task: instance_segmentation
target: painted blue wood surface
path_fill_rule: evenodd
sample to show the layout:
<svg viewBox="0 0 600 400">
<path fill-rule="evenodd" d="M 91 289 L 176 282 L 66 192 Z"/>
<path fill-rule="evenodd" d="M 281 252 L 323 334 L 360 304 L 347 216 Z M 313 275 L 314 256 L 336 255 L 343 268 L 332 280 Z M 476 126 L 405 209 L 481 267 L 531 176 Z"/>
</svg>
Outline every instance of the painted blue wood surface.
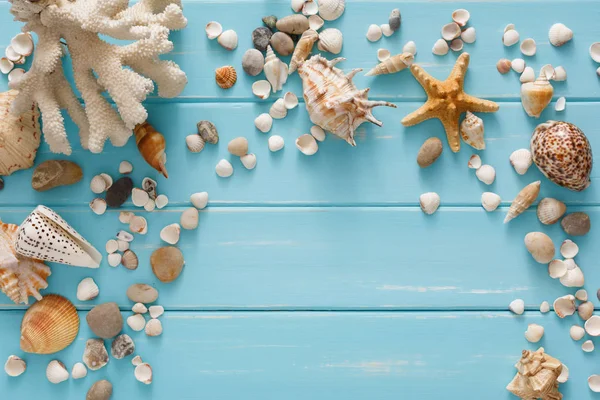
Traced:
<svg viewBox="0 0 600 400">
<path fill-rule="evenodd" d="M 157 339 L 130 332 L 142 357 L 153 365 L 156 380 L 149 388 L 135 381 L 129 360 L 111 360 L 108 366 L 84 379 L 51 386 L 44 377 L 45 366 L 54 357 L 71 366 L 80 359 L 90 332 L 84 321 L 76 344 L 54 356 L 26 356 L 28 373 L 14 380 L 0 373 L 0 398 L 80 399 L 95 380 L 107 377 L 115 385 L 114 399 L 255 399 L 386 399 L 399 396 L 420 399 L 513 399 L 504 388 L 515 372 L 513 365 L 523 348 L 537 348 L 522 337 L 528 323 L 542 323 L 547 333 L 540 344 L 570 367 L 571 379 L 562 389 L 566 399 L 593 399 L 585 381 L 588 375 L 598 372 L 594 354 L 586 354 L 568 337 L 569 326 L 582 323 L 577 316 L 564 320 L 534 312 L 542 302 L 573 292 L 548 277 L 545 266 L 534 263 L 522 244 L 525 233 L 537 229 L 548 233 L 558 245 L 566 236 L 559 226 L 541 227 L 533 209 L 507 226 L 501 224 L 508 203 L 524 185 L 542 178 L 542 197 L 552 196 L 568 202 L 570 211 L 587 211 L 595 222 L 599 217 L 599 171 L 593 172 L 591 188 L 582 193 L 573 193 L 548 182 L 533 166 L 524 177 L 516 175 L 507 159 L 513 150 L 527 146 L 535 125 L 548 119 L 563 119 L 580 125 L 596 149 L 600 144 L 596 114 L 600 104 L 599 82 L 586 48 L 600 38 L 600 3 L 594 0 L 435 1 L 347 0 L 347 11 L 341 19 L 325 26 L 341 28 L 345 41 L 343 69 L 375 66 L 377 48 L 384 47 L 398 53 L 406 41 L 415 40 L 419 50 L 416 60 L 436 77 L 445 78 L 458 55 L 432 56 L 430 49 L 455 8 L 468 7 L 478 35 L 477 43 L 464 47 L 472 56 L 465 87 L 469 93 L 500 102 L 500 112 L 485 116 L 487 150 L 478 153 L 497 170 L 498 180 L 488 188 L 465 166 L 473 151 L 466 144 L 456 156 L 447 149 L 434 167 L 420 171 L 415 161 L 417 149 L 428 136 L 445 137 L 437 120 L 406 129 L 398 122 L 426 99 L 423 91 L 408 72 L 379 78 L 356 77 L 358 87 L 371 87 L 371 98 L 394 101 L 399 109 L 378 109 L 375 113 L 385 127 L 361 126 L 356 149 L 330 135 L 315 157 L 304 157 L 293 147 L 294 139 L 312 126 L 303 105 L 275 124 L 271 133 L 284 136 L 287 148 L 276 155 L 267 151 L 267 135 L 256 130 L 252 121 L 282 94 L 260 102 L 250 92 L 252 79 L 241 71 L 241 56 L 251 45 L 250 35 L 265 14 L 289 15 L 289 0 L 184 0 L 189 27 L 171 36 L 176 48 L 172 58 L 187 72 L 190 82 L 182 95 L 172 101 L 151 97 L 147 102 L 151 123 L 167 136 L 170 180 L 162 179 L 142 161 L 133 143 L 94 156 L 76 146 L 71 159 L 83 165 L 84 179 L 80 184 L 40 194 L 30 188 L 31 169 L 6 178 L 6 189 L 0 193 L 0 219 L 18 224 L 40 202 L 55 208 L 100 250 L 122 226 L 115 211 L 100 217 L 91 213 L 86 205 L 94 196 L 87 186 L 93 175 L 104 171 L 116 178 L 119 161 L 131 160 L 137 185 L 146 175 L 159 180 L 159 190 L 171 198 L 168 209 L 147 215 L 150 232 L 132 243 L 142 263 L 137 271 L 108 267 L 105 260 L 98 271 L 54 265 L 48 292 L 60 293 L 75 301 L 82 318 L 93 304 L 116 300 L 124 311 L 131 308 L 124 291 L 131 283 L 146 282 L 160 289 L 159 303 L 168 310 L 163 319 L 165 333 Z M 531 36 L 538 44 L 538 54 L 525 60 L 537 70 L 546 63 L 565 66 L 569 80 L 555 84 L 555 97 L 567 96 L 567 111 L 558 113 L 550 106 L 538 121 L 526 117 L 519 102 L 519 83 L 517 74 L 499 75 L 494 67 L 498 59 L 521 57 L 517 46 L 507 49 L 501 43 L 502 30 L 507 23 L 515 23 L 523 39 Z M 149 270 L 149 254 L 160 245 L 159 232 L 164 225 L 177 221 L 192 192 L 208 190 L 211 206 L 201 213 L 199 230 L 181 235 L 186 264 L 182 277 L 172 285 L 160 284 Z M 22 355 L 18 347 L 19 327 L 23 312 L 0 293 L 0 363 L 10 354 Z M 598 232 L 594 229 L 587 237 L 575 239 L 582 249 L 576 260 L 585 272 L 587 288 L 594 303 L 600 277 L 596 267 Z M 209 146 L 200 154 L 189 154 L 183 140 L 201 119 L 214 120 L 222 137 L 219 146 Z M 364 38 L 369 23 L 385 23 L 391 8 L 400 7 L 404 20 L 400 33 L 372 44 Z M 215 19 L 241 36 L 239 48 L 230 53 L 205 37 L 204 24 Z M 226 152 L 226 142 L 237 136 L 246 136 L 259 162 L 255 171 L 247 171 Z M 554 22 L 563 22 L 575 31 L 575 40 L 558 49 L 548 44 L 547 31 Z M 100 284 L 99 299 L 82 305 L 75 300 L 76 283 L 90 275 Z M 0 0 L 0 52 L 21 27 L 8 15 L 9 4 Z M 238 68 L 239 80 L 234 89 L 223 91 L 214 84 L 214 68 L 230 64 Z M 434 190 L 442 196 L 442 208 L 435 216 L 424 216 L 417 205 L 420 193 Z M 499 192 L 504 207 L 488 215 L 480 207 L 481 191 Z M 215 176 L 214 167 L 221 157 L 233 161 L 235 175 L 226 181 Z M 524 298 L 529 312 L 519 318 L 503 311 L 513 298 Z M 285 88 L 301 95 L 301 81 L 294 74 Z M 57 158 L 42 144 L 37 162 Z M 77 143 L 77 128 L 68 121 L 68 130 L 73 143 Z M 6 80 L 0 77 L 0 90 L 6 90 Z"/>
</svg>

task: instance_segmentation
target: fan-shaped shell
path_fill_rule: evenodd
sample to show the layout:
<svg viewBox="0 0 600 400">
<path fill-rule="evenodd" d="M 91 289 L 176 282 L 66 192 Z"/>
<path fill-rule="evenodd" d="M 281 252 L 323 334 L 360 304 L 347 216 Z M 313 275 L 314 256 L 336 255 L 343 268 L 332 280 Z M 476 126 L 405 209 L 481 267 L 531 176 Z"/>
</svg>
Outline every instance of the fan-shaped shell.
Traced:
<svg viewBox="0 0 600 400">
<path fill-rule="evenodd" d="M 329 52 L 334 54 L 338 54 L 341 52 L 343 44 L 343 37 L 342 32 L 337 29 L 333 28 L 328 28 L 319 33 L 318 50 Z"/>
<path fill-rule="evenodd" d="M 51 273 L 50 268 L 40 261 L 22 256 L 16 253 L 14 245 L 17 238 L 18 226 L 13 224 L 5 224 L 0 222 L 0 288 L 11 300 L 17 304 L 21 303 L 28 304 L 29 297 L 32 296 L 39 300 L 43 299 L 39 291 L 48 287 L 47 278 Z"/>
<path fill-rule="evenodd" d="M 344 13 L 345 7 L 345 0 L 319 0 L 319 14 L 324 20 L 328 21 L 332 21 L 337 19 Z"/>
<path fill-rule="evenodd" d="M 537 209 L 537 214 L 538 218 L 542 224 L 549 225 L 555 224 L 565 213 L 567 208 L 565 204 L 561 201 L 557 200 L 553 198 L 544 198 L 539 202 Z"/>
<path fill-rule="evenodd" d="M 23 318 L 21 326 L 21 349 L 27 353 L 42 354 L 52 354 L 62 350 L 69 346 L 75 339 L 79 330 L 79 317 L 76 309 L 72 303 L 64 297 L 57 295 L 48 295 L 43 299 L 35 303 L 28 309 Z"/>
<path fill-rule="evenodd" d="M 223 89 L 228 89 L 232 87 L 237 81 L 237 74 L 235 68 L 232 66 L 224 66 L 216 69 L 215 74 L 216 84 Z"/>
<path fill-rule="evenodd" d="M 10 107 L 19 91 L 11 90 L 0 94 L 0 176 L 10 175 L 14 172 L 23 169 L 27 169 L 33 166 L 40 140 L 41 135 L 39 121 L 39 110 L 33 103 L 29 111 L 17 117 L 10 113 Z"/>
</svg>

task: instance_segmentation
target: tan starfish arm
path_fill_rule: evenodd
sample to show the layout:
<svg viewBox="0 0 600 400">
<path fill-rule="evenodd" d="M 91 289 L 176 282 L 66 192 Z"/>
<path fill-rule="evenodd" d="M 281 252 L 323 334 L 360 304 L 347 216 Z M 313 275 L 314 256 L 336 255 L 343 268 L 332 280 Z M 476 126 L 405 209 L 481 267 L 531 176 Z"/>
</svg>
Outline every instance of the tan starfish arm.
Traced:
<svg viewBox="0 0 600 400">
<path fill-rule="evenodd" d="M 439 118 L 443 125 L 446 132 L 447 140 L 450 147 L 452 151 L 456 153 L 460 150 L 461 142 L 460 144 L 459 123 L 459 112 L 449 112 L 449 113 L 440 117 Z"/>
<path fill-rule="evenodd" d="M 413 64 L 410 69 L 412 74 L 419 83 L 423 88 L 430 99 L 437 91 L 436 88 L 440 82 L 429 74 L 421 67 L 419 65 Z"/>
<path fill-rule="evenodd" d="M 463 101 L 466 106 L 466 109 L 472 112 L 495 112 L 499 110 L 499 105 L 492 101 L 481 99 L 464 93 Z"/>
<path fill-rule="evenodd" d="M 405 126 L 412 126 L 418 124 L 422 122 L 437 117 L 433 112 L 434 108 L 433 101 L 429 100 L 415 111 L 404 117 L 401 122 Z"/>
<path fill-rule="evenodd" d="M 469 65 L 470 57 L 469 53 L 462 53 L 457 60 L 448 79 L 449 80 L 456 80 L 459 84 L 461 88 L 463 87 L 464 79 Z"/>
</svg>

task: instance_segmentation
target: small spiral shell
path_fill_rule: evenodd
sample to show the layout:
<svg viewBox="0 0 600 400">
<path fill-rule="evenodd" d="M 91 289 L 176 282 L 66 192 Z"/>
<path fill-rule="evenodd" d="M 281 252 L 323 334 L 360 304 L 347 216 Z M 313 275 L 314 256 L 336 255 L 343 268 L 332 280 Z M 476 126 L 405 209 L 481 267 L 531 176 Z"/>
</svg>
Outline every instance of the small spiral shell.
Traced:
<svg viewBox="0 0 600 400">
<path fill-rule="evenodd" d="M 161 173 L 166 178 L 168 178 L 168 174 L 165 165 L 165 152 L 166 142 L 164 136 L 153 128 L 148 122 L 146 122 L 137 125 L 134 130 L 136 139 L 136 143 L 139 151 L 147 163 Z"/>
</svg>

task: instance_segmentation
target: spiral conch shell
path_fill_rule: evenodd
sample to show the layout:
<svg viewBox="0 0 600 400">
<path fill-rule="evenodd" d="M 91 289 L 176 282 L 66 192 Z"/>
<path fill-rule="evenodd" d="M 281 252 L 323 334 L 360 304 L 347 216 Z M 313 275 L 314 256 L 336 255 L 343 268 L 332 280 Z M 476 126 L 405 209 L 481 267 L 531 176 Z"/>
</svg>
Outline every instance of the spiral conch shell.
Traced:
<svg viewBox="0 0 600 400">
<path fill-rule="evenodd" d="M 535 399 L 550 400 L 562 400 L 562 395 L 559 391 L 559 383 L 557 380 L 561 373 L 563 367 L 561 362 L 545 353 L 543 348 L 541 347 L 536 351 L 523 350 L 521 358 L 515 366 L 518 372 L 506 388 L 509 391 L 518 397 L 525 400 Z"/>
<path fill-rule="evenodd" d="M 367 121 L 379 126 L 384 124 L 375 118 L 372 113 L 373 107 L 384 106 L 396 108 L 394 104 L 384 101 L 372 101 L 367 98 L 369 89 L 358 90 L 351 79 L 362 69 L 355 69 L 346 76 L 340 69 L 333 67 L 345 58 L 337 58 L 330 61 L 319 55 L 315 55 L 299 67 L 298 72 L 303 81 L 304 97 L 307 109 L 312 122 L 324 129 L 344 139 L 352 146 L 356 145 L 354 138 L 356 128 Z"/>
<path fill-rule="evenodd" d="M 277 57 L 270 46 L 268 46 L 265 60 L 264 71 L 266 77 L 272 87 L 273 93 L 275 93 L 280 90 L 282 90 L 283 86 L 287 81 L 288 75 L 288 68 L 286 64 Z"/>
<path fill-rule="evenodd" d="M 153 128 L 148 122 L 144 122 L 144 123 L 137 125 L 134 130 L 136 139 L 136 143 L 140 153 L 148 164 L 161 173 L 166 178 L 168 178 L 168 173 L 165 164 L 165 152 L 166 142 L 164 136 Z"/>
<path fill-rule="evenodd" d="M 540 75 L 536 81 L 522 84 L 521 89 L 521 99 L 523 107 L 528 115 L 531 117 L 539 118 L 544 109 L 550 104 L 554 91 L 552 86 L 544 75 Z"/>
<path fill-rule="evenodd" d="M 0 94 L 0 176 L 5 176 L 10 175 L 14 172 L 23 169 L 27 169 L 33 166 L 40 140 L 41 135 L 39 121 L 39 111 L 36 105 L 32 104 L 31 110 L 17 117 L 10 114 L 10 107 L 13 100 L 18 95 L 18 91 L 12 90 Z"/>
<path fill-rule="evenodd" d="M 406 52 L 406 53 L 399 54 L 391 57 L 385 60 L 369 71 L 365 76 L 374 76 L 387 74 L 391 74 L 399 72 L 409 67 L 413 64 L 414 59 L 414 55 L 410 53 Z"/>
<path fill-rule="evenodd" d="M 482 119 L 478 117 L 474 114 L 469 111 L 467 111 L 465 119 L 461 122 L 460 129 L 461 135 L 464 141 L 468 144 L 474 148 L 478 150 L 485 150 L 484 131 L 484 124 Z"/>
<path fill-rule="evenodd" d="M 0 288 L 11 300 L 17 304 L 21 303 L 28 304 L 29 297 L 32 296 L 39 300 L 43 299 L 39 291 L 48 287 L 47 278 L 51 273 L 50 268 L 40 261 L 22 256 L 16 253 L 14 245 L 17 238 L 18 226 L 13 224 L 5 224 L 0 222 Z"/>
</svg>

